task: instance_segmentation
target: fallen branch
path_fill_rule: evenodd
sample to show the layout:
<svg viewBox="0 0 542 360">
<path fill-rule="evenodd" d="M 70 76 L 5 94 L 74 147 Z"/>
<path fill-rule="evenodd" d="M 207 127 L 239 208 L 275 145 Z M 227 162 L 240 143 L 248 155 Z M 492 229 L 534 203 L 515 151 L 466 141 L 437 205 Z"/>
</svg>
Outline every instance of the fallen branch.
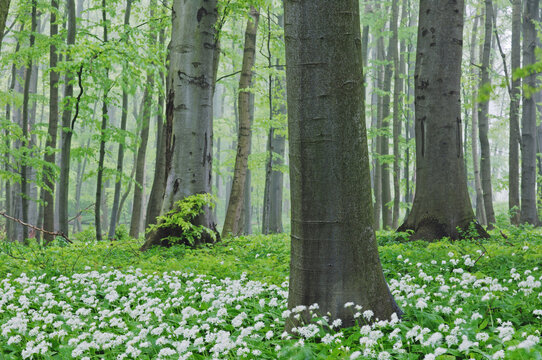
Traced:
<svg viewBox="0 0 542 360">
<path fill-rule="evenodd" d="M 68 224 L 69 223 L 75 220 L 80 216 L 81 216 L 83 212 L 85 212 L 93 206 L 96 204 L 94 203 L 92 203 L 84 209 L 79 211 L 75 216 L 68 220 Z"/>
<path fill-rule="evenodd" d="M 60 236 L 64 238 L 67 242 L 73 244 L 73 242 L 62 232 L 51 232 L 46 230 L 24 222 L 19 219 L 12 217 L 8 215 L 4 212 L 0 212 L 0 216 L 1 215 L 8 219 L 16 222 L 22 225 L 41 232 L 49 235 L 56 236 Z"/>
</svg>

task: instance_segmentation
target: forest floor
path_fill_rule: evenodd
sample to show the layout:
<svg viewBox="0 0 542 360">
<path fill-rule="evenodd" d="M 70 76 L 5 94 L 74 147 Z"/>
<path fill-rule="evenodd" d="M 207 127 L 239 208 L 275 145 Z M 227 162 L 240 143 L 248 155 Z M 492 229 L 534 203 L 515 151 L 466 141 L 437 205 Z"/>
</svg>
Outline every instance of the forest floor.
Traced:
<svg viewBox="0 0 542 360">
<path fill-rule="evenodd" d="M 289 253 L 289 237 L 285 234 L 267 236 L 257 235 L 226 240 L 216 245 L 194 249 L 182 246 L 138 252 L 141 240 L 126 239 L 113 242 L 94 243 L 90 232 L 80 234 L 73 245 L 66 245 L 61 241 L 46 249 L 3 242 L 0 254 L 0 359 L 34 358 L 39 359 L 239 359 L 365 359 L 542 359 L 542 236 L 539 230 L 512 227 L 494 232 L 491 239 L 480 242 L 473 240 L 401 243 L 403 234 L 379 233 L 380 254 L 385 274 L 394 297 L 405 313 L 404 318 L 368 323 L 372 311 L 348 303 L 359 322 L 355 327 L 340 329 L 335 319 L 315 318 L 313 322 L 297 329 L 298 337 L 283 333 L 284 320 L 290 314 L 287 308 Z"/>
</svg>

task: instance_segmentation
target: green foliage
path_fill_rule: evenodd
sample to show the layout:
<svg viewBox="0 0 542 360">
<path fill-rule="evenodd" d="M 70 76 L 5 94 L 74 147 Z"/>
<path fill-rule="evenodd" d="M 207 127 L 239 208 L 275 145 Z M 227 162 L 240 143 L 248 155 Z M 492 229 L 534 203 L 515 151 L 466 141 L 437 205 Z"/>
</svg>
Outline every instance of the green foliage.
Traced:
<svg viewBox="0 0 542 360">
<path fill-rule="evenodd" d="M 181 229 L 181 236 L 176 236 L 170 235 L 165 238 L 170 244 L 183 243 L 187 243 L 191 245 L 195 244 L 197 240 L 201 238 L 204 231 L 216 242 L 216 235 L 214 231 L 202 225 L 196 225 L 193 223 L 196 217 L 204 212 L 206 207 L 213 209 L 216 201 L 213 195 L 206 193 L 192 195 L 178 201 L 174 205 L 174 209 L 170 211 L 166 214 L 157 218 L 157 224 L 153 224 L 148 227 L 147 233 L 161 229 Z"/>
</svg>

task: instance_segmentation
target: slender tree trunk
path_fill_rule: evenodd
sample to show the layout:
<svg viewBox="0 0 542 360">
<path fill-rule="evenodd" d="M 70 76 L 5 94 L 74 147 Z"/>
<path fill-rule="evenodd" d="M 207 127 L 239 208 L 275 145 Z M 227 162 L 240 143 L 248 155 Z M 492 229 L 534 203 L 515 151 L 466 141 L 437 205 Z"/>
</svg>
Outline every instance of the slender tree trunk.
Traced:
<svg viewBox="0 0 542 360">
<path fill-rule="evenodd" d="M 463 159 L 460 92 L 464 2 L 460 0 L 441 4 L 430 0 L 420 0 L 415 79 L 416 141 L 416 191 L 412 209 L 399 231 L 413 230 L 412 239 L 439 239 L 446 236 L 456 240 L 460 235 L 459 229 L 466 229 L 475 219 L 470 202 Z M 481 226 L 476 226 L 480 236 L 489 236 Z"/>
<path fill-rule="evenodd" d="M 86 155 L 83 160 L 82 165 L 78 166 L 76 181 L 75 194 L 75 205 L 76 215 L 81 211 L 80 199 L 81 201 L 81 194 L 84 180 L 84 176 L 86 172 L 86 167 L 88 159 Z M 82 230 L 81 214 L 74 219 L 74 231 L 81 232 Z M 86 145 L 87 150 L 90 146 L 90 139 L 88 139 Z"/>
<path fill-rule="evenodd" d="M 239 94 L 238 98 L 239 110 L 239 125 L 237 151 L 231 192 L 227 209 L 226 216 L 222 232 L 222 237 L 226 237 L 230 234 L 236 236 L 240 234 L 242 230 L 240 223 L 248 162 L 248 158 L 252 132 L 251 128 L 250 113 L 250 91 L 246 91 L 251 87 L 252 77 L 252 70 L 255 61 L 256 39 L 257 31 L 258 27 L 259 13 L 255 8 L 251 7 L 250 14 L 245 33 L 245 40 L 244 51 L 241 75 L 239 83 Z"/>
<path fill-rule="evenodd" d="M 103 178 L 105 154 L 105 146 L 106 140 L 105 138 L 107 126 L 109 118 L 108 113 L 108 94 L 110 89 L 109 86 L 109 69 L 106 64 L 105 75 L 105 85 L 103 91 L 102 120 L 100 132 L 100 138 L 99 157 L 97 175 L 97 177 L 95 211 L 95 224 L 97 241 L 102 241 L 102 228 L 101 213 L 103 190 Z M 106 0 L 102 0 L 102 15 L 103 29 L 104 43 L 108 43 L 107 13 L 106 4 Z"/>
<path fill-rule="evenodd" d="M 31 58 L 25 70 L 23 97 L 22 122 L 22 131 L 24 154 L 21 161 L 21 185 L 22 207 L 22 221 L 29 224 L 29 169 L 27 165 L 27 157 L 30 157 L 30 149 L 29 120 L 29 99 L 30 83 L 32 75 L 33 62 Z M 29 46 L 30 48 L 34 47 L 37 18 L 36 0 L 32 0 L 32 21 Z M 24 226 L 22 234 L 23 241 L 27 241 L 29 234 L 28 227 Z"/>
<path fill-rule="evenodd" d="M 489 99 L 481 102 L 478 107 L 479 125 L 479 132 L 481 156 L 480 170 L 486 218 L 488 227 L 492 228 L 495 221 L 492 196 L 491 171 L 491 166 L 489 140 L 488 136 L 489 124 L 488 118 L 489 114 Z M 485 35 L 483 48 L 481 72 L 480 88 L 490 85 L 489 71 L 492 36 L 492 26 L 493 8 L 491 0 L 485 0 Z"/>
<path fill-rule="evenodd" d="M 194 0 L 188 2 L 177 0 L 172 3 L 172 33 L 178 35 L 171 38 L 169 70 L 167 85 L 166 118 L 167 123 L 172 125 L 173 136 L 167 151 L 173 157 L 166 163 L 171 165 L 168 175 L 161 215 L 174 210 L 176 202 L 188 196 L 200 193 L 211 193 L 212 175 L 212 103 L 215 73 L 215 58 L 218 54 L 216 48 L 218 44 L 215 26 L 217 21 L 217 0 Z M 154 245 L 168 246 L 166 238 L 170 236 L 181 236 L 182 229 L 161 227 L 147 235 L 147 240 L 140 250 L 145 250 Z M 195 219 L 194 223 L 216 231 L 216 227 L 211 210 L 205 209 L 204 213 Z M 196 243 L 212 242 L 212 237 L 203 232 L 201 239 L 197 239 Z"/>
<path fill-rule="evenodd" d="M 519 145 L 520 141 L 519 118 L 519 114 L 521 78 L 514 78 L 512 75 L 510 94 L 510 115 L 509 138 L 509 208 L 511 215 L 510 220 L 513 225 L 519 225 L 520 215 L 519 210 L 520 206 L 519 187 Z M 513 0 L 512 21 L 511 59 L 511 73 L 521 67 L 521 19 L 522 13 L 521 4 L 521 0 Z"/>
<path fill-rule="evenodd" d="M 55 220 L 54 217 L 55 213 L 54 208 L 55 173 L 52 167 L 55 163 L 55 151 L 57 142 L 58 122 L 58 116 L 59 112 L 58 105 L 58 91 L 59 73 L 53 70 L 57 65 L 58 57 L 56 47 L 53 42 L 50 46 L 50 66 L 51 70 L 49 73 L 50 84 L 49 89 L 49 116 L 48 133 L 45 148 L 43 177 L 44 187 L 41 192 L 41 199 L 44 203 L 43 208 L 43 228 L 51 232 L 54 231 Z M 56 24 L 57 13 L 59 9 L 58 0 L 51 0 L 51 8 L 52 6 L 50 25 L 50 36 L 53 40 L 58 32 L 58 24 Z M 54 238 L 51 234 L 43 233 L 45 244 L 50 243 Z"/>
<path fill-rule="evenodd" d="M 523 112 L 521 138 L 521 152 L 522 156 L 521 167 L 521 207 L 520 222 L 535 225 L 539 224 L 536 206 L 536 138 L 536 110 L 535 99 L 523 90 Z M 525 10 L 523 14 L 523 68 L 536 63 L 536 57 L 535 53 L 536 43 L 536 31 L 535 22 L 538 21 L 539 13 L 539 0 L 525 0 Z M 524 78 L 524 88 L 534 89 L 537 85 L 536 79 L 537 75 L 533 73 Z"/>
<path fill-rule="evenodd" d="M 70 165 L 71 144 L 73 133 L 71 114 L 72 114 L 72 105 L 70 102 L 73 96 L 73 75 L 71 71 L 67 71 L 65 77 L 64 100 L 65 102 L 62 117 L 61 154 L 61 160 L 59 181 L 57 197 L 59 202 L 58 206 L 59 230 L 67 236 L 69 234 L 68 213 Z M 67 32 L 67 44 L 69 48 L 75 44 L 76 30 L 75 4 L 74 0 L 67 0 L 68 25 Z M 71 62 L 71 57 L 68 52 L 66 56 L 66 62 Z"/>
<path fill-rule="evenodd" d="M 398 225 L 400 209 L 400 166 L 401 160 L 399 143 L 400 143 L 401 126 L 402 104 L 403 81 L 401 77 L 404 72 L 404 61 L 401 61 L 401 54 L 399 53 L 398 32 L 399 10 L 399 0 L 393 0 L 392 5 L 392 21 L 391 23 L 392 37 L 390 41 L 391 57 L 393 59 L 394 69 L 393 113 L 393 152 L 394 156 L 393 171 L 394 199 L 393 207 L 392 228 L 396 229 Z"/>
<path fill-rule="evenodd" d="M 330 313 L 330 318 L 342 318 L 342 326 L 352 326 L 355 322 L 353 311 L 343 306 L 351 301 L 373 311 L 376 318 L 387 319 L 394 313 L 401 313 L 390 293 L 383 275 L 373 228 L 370 176 L 364 114 L 362 66 L 360 40 L 359 1 L 330 1 L 326 0 L 298 1 L 286 0 L 285 5 L 285 26 L 291 183 L 292 217 L 290 280 L 288 304 L 289 308 L 317 303 L 322 314 Z M 289 329 L 296 324 L 290 320 L 286 325 Z"/>
<path fill-rule="evenodd" d="M 382 138 L 380 134 L 382 127 L 382 98 L 378 96 L 376 90 L 372 96 L 373 106 L 376 105 L 376 128 L 377 132 L 375 144 L 376 148 L 374 152 L 375 161 L 374 162 L 375 167 L 374 174 L 374 194 L 375 200 L 374 215 L 374 224 L 375 230 L 380 229 L 380 220 L 383 206 L 382 201 L 382 167 L 380 157 L 381 156 Z M 376 60 L 380 61 L 384 61 L 384 45 L 383 38 L 380 36 L 377 40 Z M 384 72 L 378 65 L 376 69 L 375 89 L 379 89 L 382 90 Z"/>
<path fill-rule="evenodd" d="M 0 49 L 1 47 L 2 41 L 3 39 L 5 26 L 7 18 L 9 12 L 10 2 L 12 0 L 0 0 Z"/>
<path fill-rule="evenodd" d="M 471 75 L 473 79 L 473 87 L 471 97 L 472 108 L 471 111 L 472 124 L 471 129 L 471 149 L 473 165 L 474 179 L 474 185 L 476 197 L 476 217 L 482 225 L 487 225 L 482 187 L 480 173 L 480 159 L 478 149 L 478 141 L 479 143 L 478 131 L 479 127 L 478 122 L 478 85 L 476 84 L 479 79 L 478 72 L 475 66 L 471 66 Z M 476 55 L 476 41 L 478 30 L 478 17 L 476 17 L 474 21 L 471 37 L 470 56 L 470 60 L 473 65 L 477 62 Z"/>
<path fill-rule="evenodd" d="M 391 200 L 390 173 L 390 165 L 388 157 L 389 153 L 389 140 L 388 131 L 390 127 L 390 104 L 391 82 L 393 71 L 392 64 L 393 60 L 391 57 L 391 43 L 390 41 L 387 54 L 387 63 L 384 68 L 384 73 L 383 90 L 384 94 L 382 100 L 382 128 L 387 133 L 381 137 L 381 147 L 380 154 L 384 160 L 381 166 L 382 196 L 382 225 L 384 229 L 390 229 L 392 226 L 392 207 L 390 204 Z"/>
<path fill-rule="evenodd" d="M 119 142 L 119 147 L 117 157 L 117 174 L 115 180 L 115 185 L 113 202 L 112 207 L 110 224 L 108 236 L 110 240 L 114 239 L 117 222 L 117 215 L 120 199 L 122 179 L 124 164 L 123 165 L 124 157 L 125 137 Z M 128 103 L 128 92 L 123 88 L 122 95 L 122 109 L 120 130 L 123 135 L 126 130 L 127 125 Z M 124 20 L 125 30 L 127 30 L 130 24 L 131 8 L 132 0 L 126 0 L 126 6 Z M 123 71 L 125 71 L 124 67 L 127 65 L 123 65 Z M 160 160 L 157 156 L 157 162 Z"/>
</svg>

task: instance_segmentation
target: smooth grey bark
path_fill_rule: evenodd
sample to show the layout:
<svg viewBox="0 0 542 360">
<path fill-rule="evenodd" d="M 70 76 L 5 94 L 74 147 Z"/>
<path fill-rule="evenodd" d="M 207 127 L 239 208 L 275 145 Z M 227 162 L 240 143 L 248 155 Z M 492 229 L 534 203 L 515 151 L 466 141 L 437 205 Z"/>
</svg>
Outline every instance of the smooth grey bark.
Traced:
<svg viewBox="0 0 542 360">
<path fill-rule="evenodd" d="M 103 90 L 102 119 L 100 131 L 100 137 L 99 156 L 97 174 L 96 196 L 95 207 L 95 217 L 96 237 L 97 241 L 102 241 L 102 216 L 101 212 L 102 206 L 102 200 L 104 188 L 103 183 L 103 179 L 105 155 L 105 146 L 106 142 L 105 135 L 109 119 L 108 110 L 109 79 L 109 68 L 106 64 L 105 73 L 105 85 Z M 106 0 L 102 0 L 101 6 L 102 8 L 102 20 L 104 43 L 108 42 L 107 12 L 106 5 Z"/>
<path fill-rule="evenodd" d="M 459 229 L 466 229 L 475 219 L 467 189 L 467 182 L 463 159 L 460 91 L 464 1 L 439 3 L 429 0 L 421 0 L 420 4 L 415 76 L 416 156 L 416 191 L 412 209 L 399 231 L 414 230 L 411 239 L 423 239 L 428 240 L 439 239 L 446 236 L 456 240 L 460 235 Z M 488 237 L 487 232 L 478 224 L 477 229 L 480 236 Z"/>
<path fill-rule="evenodd" d="M 332 318 L 342 318 L 342 326 L 352 326 L 355 322 L 351 309 L 345 309 L 344 304 L 351 301 L 373 311 L 376 318 L 385 319 L 400 311 L 389 291 L 381 267 L 373 225 L 370 177 L 363 99 L 363 71 L 361 55 L 361 39 L 358 1 L 332 1 L 322 0 L 300 1 L 286 0 L 285 8 L 286 73 L 287 79 L 292 215 L 290 276 L 288 308 L 318 303 L 320 314 L 330 313 Z M 289 329 L 296 324 L 292 318 L 286 323 Z"/>
<path fill-rule="evenodd" d="M 214 70 L 217 41 L 216 37 L 217 7 L 217 0 L 196 0 L 187 2 L 177 0 L 172 3 L 172 34 L 177 34 L 172 37 L 170 48 L 170 61 L 167 81 L 166 122 L 172 124 L 173 135 L 171 145 L 166 147 L 173 158 L 167 163 L 172 165 L 168 175 L 161 215 L 175 209 L 175 203 L 188 196 L 201 193 L 211 193 L 212 161 L 212 129 Z M 147 240 L 140 250 L 144 251 L 154 245 L 169 245 L 164 238 L 181 235 L 183 230 L 176 228 L 160 228 L 147 234 Z M 204 226 L 216 232 L 216 227 L 211 210 L 207 209 L 195 220 L 195 224 Z M 212 238 L 205 233 L 197 243 L 212 242 Z"/>
<path fill-rule="evenodd" d="M 493 206 L 491 176 L 491 158 L 488 133 L 489 129 L 489 99 L 485 99 L 478 104 L 478 113 L 480 148 L 481 161 L 480 162 L 480 171 L 481 183 L 483 192 L 485 213 L 487 222 L 489 228 L 493 228 L 495 221 L 495 216 Z M 489 75 L 491 47 L 492 46 L 493 8 L 491 0 L 485 0 L 485 33 L 482 57 L 480 88 L 491 85 Z"/>
<path fill-rule="evenodd" d="M 75 193 L 75 203 L 76 217 L 73 221 L 74 221 L 73 231 L 82 232 L 81 214 L 79 214 L 81 210 L 80 201 L 81 203 L 81 194 L 84 180 L 84 176 L 86 172 L 86 166 L 88 161 L 88 157 L 86 155 L 83 160 L 82 164 L 79 162 L 77 171 Z M 90 146 L 90 139 L 88 139 L 86 145 L 87 150 Z"/>
<path fill-rule="evenodd" d="M 379 134 L 382 127 L 382 99 L 375 90 L 373 93 L 372 100 L 373 107 L 376 107 L 375 116 L 376 114 L 376 126 L 377 134 L 374 143 L 375 148 L 373 152 L 375 160 L 374 163 L 374 194 L 375 200 L 373 218 L 375 231 L 376 230 L 380 229 L 380 222 L 383 205 L 382 202 L 382 167 L 380 159 L 381 152 L 382 136 Z M 384 61 L 384 42 L 382 36 L 379 36 L 377 40 L 376 53 L 376 61 Z M 375 84 L 374 89 L 382 89 L 384 70 L 377 66 L 376 71 Z"/>
<path fill-rule="evenodd" d="M 45 165 L 43 169 L 43 180 L 44 186 L 41 191 L 41 199 L 44 203 L 43 208 L 43 228 L 48 231 L 53 232 L 55 223 L 54 214 L 55 216 L 54 203 L 55 181 L 55 173 L 52 167 L 55 163 L 55 152 L 57 141 L 59 111 L 58 102 L 58 91 L 59 73 L 53 70 L 57 66 L 58 56 L 55 44 L 51 42 L 50 49 L 50 60 L 49 62 L 51 70 L 49 73 L 49 118 L 47 139 L 45 145 L 45 150 L 44 159 Z M 51 8 L 52 6 L 50 25 L 50 37 L 53 38 L 58 34 L 58 24 L 56 24 L 56 17 L 59 7 L 58 0 L 51 0 Z M 54 236 L 44 233 L 44 242 L 47 244 L 54 240 Z"/>
<path fill-rule="evenodd" d="M 520 222 L 535 225 L 539 224 L 536 205 L 536 136 L 536 107 L 534 98 L 523 90 L 523 106 L 521 140 L 521 153 L 522 157 L 521 166 L 521 207 Z M 539 0 L 526 0 L 523 16 L 523 66 L 524 68 L 536 63 L 536 57 L 535 53 L 536 43 L 536 30 L 535 23 L 539 17 Z M 533 89 L 537 87 L 536 74 L 532 73 L 524 78 L 524 88 Z"/>
<path fill-rule="evenodd" d="M 510 94 L 510 115 L 509 138 L 509 196 L 508 201 L 511 214 L 510 220 L 513 225 L 519 225 L 520 219 L 519 166 L 519 147 L 520 141 L 519 118 L 519 110 L 521 94 L 520 90 L 521 84 L 521 78 L 512 76 Z M 522 0 L 513 0 L 512 19 L 511 59 L 511 74 L 517 69 L 521 67 L 521 34 Z"/>
<path fill-rule="evenodd" d="M 22 137 L 23 141 L 22 145 L 25 149 L 24 154 L 21 160 L 21 186 L 22 208 L 22 221 L 25 223 L 29 223 L 29 200 L 30 196 L 29 191 L 29 177 L 30 173 L 29 168 L 27 165 L 27 158 L 30 154 L 30 146 L 31 144 L 29 132 L 29 97 L 33 65 L 33 61 L 31 57 L 25 70 L 23 96 L 22 115 Z M 32 0 L 31 21 L 31 29 L 29 43 L 29 47 L 32 48 L 35 42 L 35 33 L 37 25 L 37 5 L 36 0 Z M 23 225 L 22 236 L 23 241 L 27 241 L 29 234 L 29 228 Z"/>
<path fill-rule="evenodd" d="M 246 177 L 248 166 L 248 159 L 252 134 L 252 123 L 250 117 L 251 108 L 250 103 L 252 80 L 253 68 L 255 62 L 256 40 L 258 27 L 259 13 L 253 6 L 250 10 L 250 17 L 247 22 L 245 33 L 245 38 L 243 58 L 241 74 L 239 82 L 239 93 L 238 97 L 239 115 L 239 121 L 237 150 L 231 190 L 224 223 L 222 231 L 222 238 L 231 235 L 236 236 L 241 234 L 242 228 L 240 225 L 242 212 Z"/>
<path fill-rule="evenodd" d="M 117 156 L 117 163 L 114 193 L 108 237 L 110 240 L 114 239 L 117 222 L 117 214 L 119 206 L 121 191 L 123 168 L 124 170 L 124 153 L 125 141 L 124 132 L 126 131 L 128 110 L 128 94 L 125 88 L 123 86 L 122 95 L 122 108 L 120 130 L 123 137 L 119 144 Z M 132 0 L 127 0 L 125 10 L 124 21 L 125 31 L 127 31 L 130 24 L 130 21 Z M 125 71 L 125 64 L 123 67 L 123 71 Z"/>
<path fill-rule="evenodd" d="M 61 160 L 59 182 L 57 189 L 58 203 L 58 209 L 59 231 L 67 236 L 69 235 L 68 212 L 69 188 L 71 143 L 73 134 L 72 119 L 72 106 L 71 102 L 73 95 L 73 72 L 67 71 L 65 76 L 64 85 L 64 97 L 65 101 L 62 116 L 61 152 L 60 156 Z M 69 48 L 75 44 L 76 31 L 75 0 L 67 0 L 68 25 L 67 26 L 67 44 Z M 67 51 L 65 62 L 71 61 L 71 57 Z"/>
<path fill-rule="evenodd" d="M 476 217 L 482 225 L 487 225 L 482 187 L 480 173 L 480 161 L 478 147 L 479 138 L 478 133 L 479 126 L 478 123 L 478 89 L 475 81 L 479 79 L 478 72 L 474 65 L 471 65 L 471 75 L 473 78 L 474 85 L 472 90 L 471 99 L 472 106 L 471 113 L 471 151 L 473 164 L 474 182 L 476 201 Z M 478 15 L 474 21 L 471 37 L 470 56 L 471 63 L 476 65 L 476 43 L 478 28 Z"/>
<path fill-rule="evenodd" d="M 399 147 L 401 131 L 401 117 L 403 109 L 402 93 L 403 91 L 403 81 L 401 77 L 404 73 L 404 62 L 401 58 L 399 47 L 398 34 L 399 10 L 399 0 L 393 0 L 392 5 L 392 16 L 391 25 L 392 37 L 390 41 L 391 57 L 393 61 L 394 70 L 393 111 L 393 153 L 394 157 L 393 168 L 393 187 L 394 191 L 392 221 L 391 229 L 396 229 L 398 225 L 400 209 L 400 170 L 401 156 Z M 405 5 L 402 6 L 404 11 Z"/>
</svg>

